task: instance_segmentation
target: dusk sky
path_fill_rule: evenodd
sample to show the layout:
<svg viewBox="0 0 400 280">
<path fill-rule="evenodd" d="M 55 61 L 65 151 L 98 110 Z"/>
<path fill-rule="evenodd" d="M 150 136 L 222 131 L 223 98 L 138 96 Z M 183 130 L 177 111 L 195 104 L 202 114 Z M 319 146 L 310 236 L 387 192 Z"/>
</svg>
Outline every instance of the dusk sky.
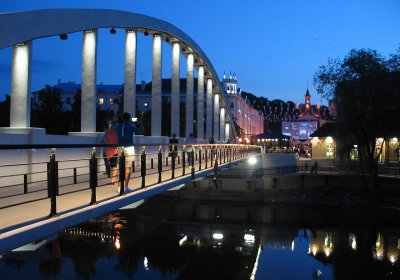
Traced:
<svg viewBox="0 0 400 280">
<path fill-rule="evenodd" d="M 241 89 L 257 96 L 263 96 L 271 100 L 278 99 L 303 103 L 308 80 L 313 105 L 318 102 L 328 103 L 315 93 L 312 82 L 313 76 L 320 65 L 326 64 L 329 58 L 343 58 L 352 48 L 371 48 L 386 56 L 400 48 L 400 0 L 263 0 L 253 1 L 233 0 L 229 1 L 215 0 L 192 1 L 170 0 L 106 0 L 5 0 L 0 3 L 0 12 L 8 12 L 54 8 L 89 8 L 112 9 L 144 14 L 164 20 L 178 27 L 196 41 L 210 59 L 221 80 L 224 72 L 235 72 Z M 62 41 L 57 37 L 35 40 L 33 46 L 33 67 L 32 90 L 38 90 L 47 84 L 54 85 L 59 80 L 81 82 L 81 33 L 69 34 L 68 41 Z M 124 35 L 122 30 L 117 30 L 117 35 L 111 35 L 108 29 L 103 29 L 99 33 L 97 82 L 107 84 L 123 84 L 124 46 Z M 143 79 L 148 83 L 151 78 L 151 37 L 138 36 L 138 50 L 137 81 Z M 0 50 L 0 101 L 10 90 L 11 48 Z M 163 78 L 170 78 L 171 49 L 165 43 L 163 50 Z M 184 76 L 186 62 L 182 64 L 181 71 Z"/>
</svg>

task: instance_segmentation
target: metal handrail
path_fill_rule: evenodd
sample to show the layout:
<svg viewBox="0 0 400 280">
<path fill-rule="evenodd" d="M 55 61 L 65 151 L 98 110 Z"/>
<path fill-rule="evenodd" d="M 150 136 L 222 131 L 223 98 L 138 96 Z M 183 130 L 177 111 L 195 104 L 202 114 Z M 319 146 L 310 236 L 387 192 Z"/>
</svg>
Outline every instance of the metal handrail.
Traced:
<svg viewBox="0 0 400 280">
<path fill-rule="evenodd" d="M 119 145 L 109 144 L 38 144 L 34 145 L 0 145 L 0 152 L 6 150 L 30 150 L 50 152 L 49 161 L 27 163 L 0 165 L 3 170 L 17 169 L 17 174 L 11 173 L 2 175 L 0 179 L 9 179 L 13 177 L 24 177 L 16 183 L 5 185 L 0 181 L 0 200 L 12 197 L 24 196 L 30 193 L 37 193 L 44 192 L 42 196 L 37 196 L 31 200 L 25 200 L 19 203 L 0 205 L 0 209 L 6 208 L 20 204 L 50 198 L 51 204 L 50 217 L 57 214 L 57 203 L 55 197 L 68 193 L 91 189 L 92 193 L 90 204 L 96 203 L 96 188 L 110 185 L 110 175 L 102 176 L 103 168 L 99 161 L 102 157 L 96 157 L 96 151 L 93 147 L 119 147 Z M 255 146 L 227 144 L 172 144 L 137 144 L 128 146 L 145 147 L 159 147 L 159 153 L 152 152 L 146 153 L 146 149 L 139 149 L 134 157 L 131 179 L 142 177 L 143 187 L 151 186 L 146 183 L 146 176 L 158 174 L 161 179 L 161 173 L 172 172 L 172 178 L 166 180 L 193 174 L 198 170 L 212 169 L 214 159 L 210 159 L 213 151 L 217 153 L 218 164 L 229 162 L 235 159 L 240 159 L 247 156 L 251 153 L 260 153 L 259 148 Z M 91 148 L 91 156 L 78 159 L 68 159 L 61 161 L 56 161 L 57 148 L 73 149 L 78 148 Z M 181 146 L 173 166 L 172 159 L 168 154 L 170 146 Z M 24 172 L 18 171 L 18 167 L 26 168 L 28 166 L 36 166 L 42 170 Z M 188 165 L 188 154 L 193 155 L 193 166 Z M 193 146 L 192 153 L 185 150 L 189 146 Z M 143 154 L 148 156 L 143 163 L 141 158 Z M 118 168 L 118 173 L 123 174 L 126 170 Z M 117 175 L 117 182 L 121 183 L 121 177 Z M 152 170 L 149 164 L 156 162 Z M 184 171 L 191 166 L 192 172 Z M 77 184 L 79 179 L 80 186 L 70 187 Z M 71 165 L 58 167 L 63 164 Z M 8 193 L 3 192 L 7 187 Z M 46 179 L 40 178 L 47 175 Z M 230 153 L 230 157 L 225 155 Z M 123 196 L 123 191 L 119 194 Z"/>
</svg>

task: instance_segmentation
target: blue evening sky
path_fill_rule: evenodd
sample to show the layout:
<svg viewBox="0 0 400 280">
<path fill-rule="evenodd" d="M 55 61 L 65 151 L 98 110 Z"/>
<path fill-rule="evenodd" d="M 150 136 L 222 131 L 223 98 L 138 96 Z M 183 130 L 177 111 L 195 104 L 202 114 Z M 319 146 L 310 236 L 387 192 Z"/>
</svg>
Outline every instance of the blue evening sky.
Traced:
<svg viewBox="0 0 400 280">
<path fill-rule="evenodd" d="M 278 99 L 303 103 L 308 80 L 313 103 L 320 102 L 327 104 L 316 93 L 312 84 L 313 75 L 320 65 L 326 64 L 329 57 L 342 58 L 353 48 L 368 48 L 375 49 L 385 56 L 395 52 L 400 46 L 400 0 L 247 0 L 205 0 L 199 1 L 163 0 L 15 0 L 1 0 L 0 11 L 5 12 L 52 8 L 90 8 L 113 9 L 145 14 L 167 21 L 181 29 L 196 41 L 210 59 L 220 78 L 224 73 L 235 72 L 242 90 L 273 100 Z M 62 41 L 55 37 L 33 41 L 33 67 L 32 90 L 40 89 L 46 84 L 56 84 L 57 80 L 81 82 L 81 33 L 69 34 L 69 40 Z M 98 83 L 115 84 L 123 84 L 124 37 L 120 29 L 114 37 L 106 30 L 99 32 L 98 61 Z M 148 83 L 151 78 L 151 38 L 139 35 L 137 81 L 143 79 Z M 10 90 L 10 74 L 11 48 L 0 50 L 0 101 Z M 163 77 L 170 77 L 170 48 L 165 44 L 163 51 Z M 182 63 L 182 74 L 186 65 Z"/>
</svg>

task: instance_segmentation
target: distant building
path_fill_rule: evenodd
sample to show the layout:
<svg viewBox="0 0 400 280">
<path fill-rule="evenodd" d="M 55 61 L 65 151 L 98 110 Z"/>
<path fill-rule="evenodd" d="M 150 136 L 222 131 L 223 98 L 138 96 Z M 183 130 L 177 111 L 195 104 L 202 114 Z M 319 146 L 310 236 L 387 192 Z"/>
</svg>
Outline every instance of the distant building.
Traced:
<svg viewBox="0 0 400 280">
<path fill-rule="evenodd" d="M 225 94 L 227 105 L 231 112 L 233 118 L 240 127 L 244 134 L 258 135 L 264 132 L 264 117 L 262 113 L 252 107 L 249 102 L 241 96 L 240 90 L 237 86 L 237 79 L 231 75 L 228 79 L 225 75 L 222 84 L 223 90 Z M 97 91 L 96 96 L 97 100 L 96 104 L 103 110 L 110 110 L 118 112 L 123 94 L 124 85 L 110 85 L 101 83 L 96 86 Z M 59 80 L 57 84 L 51 87 L 60 91 L 62 101 L 66 110 L 70 110 L 73 103 L 75 95 L 81 88 L 81 84 L 74 82 L 62 82 Z M 143 112 L 151 109 L 151 100 L 152 82 L 146 83 L 144 81 L 136 86 L 136 105 L 137 109 Z M 162 95 L 169 103 L 171 95 L 171 79 L 162 79 Z M 180 103 L 186 103 L 186 78 L 181 78 L 180 83 Z M 194 82 L 194 96 L 196 105 L 197 91 L 197 80 L 195 77 Z M 38 96 L 39 90 L 31 94 L 35 100 Z"/>
<path fill-rule="evenodd" d="M 330 110 L 327 106 L 323 106 L 319 103 L 312 105 L 311 100 L 311 96 L 307 87 L 306 92 L 304 96 L 305 99 L 304 104 L 296 104 L 295 110 L 293 110 L 294 114 L 293 113 L 294 117 L 289 117 L 282 121 L 282 133 L 291 137 L 296 140 L 309 140 L 312 133 L 320 126 L 324 124 L 331 118 L 329 114 Z"/>
<path fill-rule="evenodd" d="M 108 109 L 117 112 L 119 108 L 123 94 L 124 85 L 109 85 L 101 83 L 96 86 L 96 96 L 97 100 L 96 104 L 100 109 L 104 110 Z M 81 88 L 81 84 L 74 82 L 62 82 L 59 80 L 57 84 L 51 87 L 60 90 L 61 97 L 65 110 L 70 110 L 74 100 L 75 95 Z M 142 83 L 136 85 L 136 105 L 137 109 L 143 112 L 151 109 L 151 96 L 152 84 L 151 82 L 147 83 L 142 80 Z M 170 102 L 171 90 L 171 79 L 162 79 L 162 95 L 167 98 L 167 101 Z M 186 79 L 182 78 L 180 82 L 180 102 L 186 102 Z M 195 79 L 194 86 L 194 93 L 197 97 L 197 79 Z M 38 97 L 39 90 L 32 93 L 34 100 Z"/>
<path fill-rule="evenodd" d="M 221 83 L 223 90 L 225 94 L 227 105 L 231 113 L 233 119 L 236 123 L 241 129 L 243 135 L 256 135 L 264 133 L 264 114 L 251 106 L 250 102 L 242 97 L 240 88 L 238 86 L 238 82 L 235 74 L 233 73 L 226 77 L 225 72 Z"/>
</svg>

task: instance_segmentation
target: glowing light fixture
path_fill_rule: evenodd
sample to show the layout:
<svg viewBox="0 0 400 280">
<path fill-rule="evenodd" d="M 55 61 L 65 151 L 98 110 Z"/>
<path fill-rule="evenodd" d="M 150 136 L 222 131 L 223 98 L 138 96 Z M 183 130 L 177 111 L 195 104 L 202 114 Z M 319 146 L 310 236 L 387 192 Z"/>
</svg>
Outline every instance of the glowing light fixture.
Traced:
<svg viewBox="0 0 400 280">
<path fill-rule="evenodd" d="M 255 236 L 252 234 L 245 234 L 244 237 L 245 242 L 248 243 L 254 243 L 255 241 Z"/>
<path fill-rule="evenodd" d="M 248 159 L 248 163 L 253 165 L 256 164 L 257 160 L 256 157 L 251 157 Z"/>
<path fill-rule="evenodd" d="M 223 239 L 223 234 L 221 233 L 214 233 L 213 236 L 214 239 L 219 240 Z"/>
</svg>

